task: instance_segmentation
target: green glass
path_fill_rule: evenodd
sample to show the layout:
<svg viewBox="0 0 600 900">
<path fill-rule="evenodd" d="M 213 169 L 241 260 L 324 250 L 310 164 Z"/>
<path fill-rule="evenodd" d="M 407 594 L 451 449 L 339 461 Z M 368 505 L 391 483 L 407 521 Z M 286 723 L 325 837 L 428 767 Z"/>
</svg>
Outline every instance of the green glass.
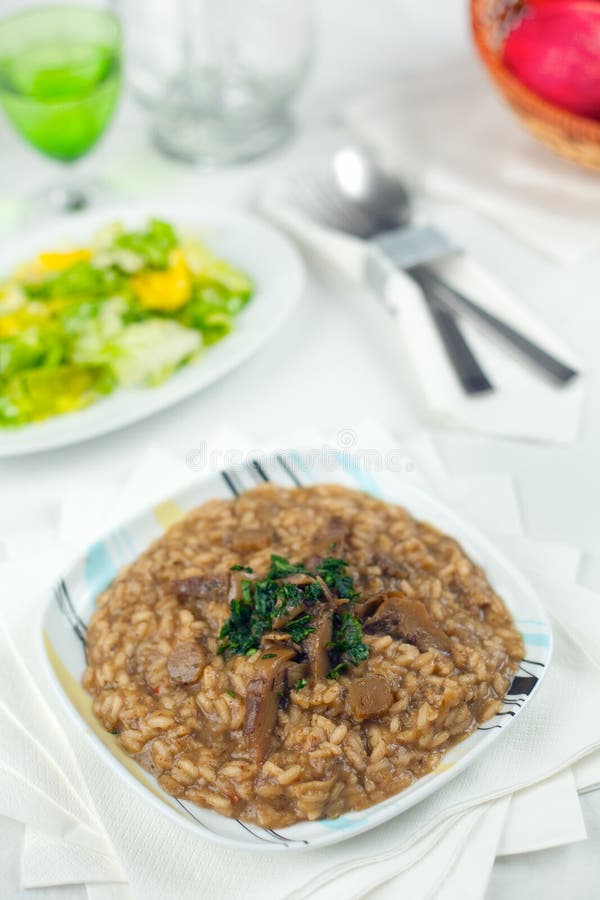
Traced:
<svg viewBox="0 0 600 900">
<path fill-rule="evenodd" d="M 88 152 L 104 132 L 116 107 L 121 81 L 121 30 L 118 20 L 108 11 L 76 6 L 64 5 L 38 8 L 0 20 L 0 102 L 13 125 L 30 143 L 45 155 L 66 162 L 72 162 Z"/>
</svg>

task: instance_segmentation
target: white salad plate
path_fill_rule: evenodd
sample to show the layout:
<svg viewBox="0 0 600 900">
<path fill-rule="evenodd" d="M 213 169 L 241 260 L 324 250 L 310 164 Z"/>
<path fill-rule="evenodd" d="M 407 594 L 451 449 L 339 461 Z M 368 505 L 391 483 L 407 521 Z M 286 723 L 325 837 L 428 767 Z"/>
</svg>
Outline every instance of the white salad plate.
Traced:
<svg viewBox="0 0 600 900">
<path fill-rule="evenodd" d="M 131 424 L 171 406 L 203 389 L 228 373 L 257 352 L 283 324 L 300 298 L 304 281 L 304 269 L 299 254 L 283 235 L 265 222 L 239 210 L 196 208 L 179 204 L 156 203 L 122 207 L 102 207 L 101 211 L 76 215 L 69 219 L 62 219 L 3 241 L 0 251 L 0 278 L 6 277 L 17 265 L 36 256 L 39 252 L 67 245 L 85 245 L 99 228 L 118 220 L 128 229 L 142 227 L 151 216 L 166 220 L 179 230 L 197 235 L 217 255 L 248 274 L 254 283 L 255 292 L 250 301 L 236 318 L 232 333 L 204 351 L 198 360 L 176 372 L 157 387 L 120 388 L 85 409 L 15 428 L 0 428 L 0 457 L 37 452 L 81 442 Z"/>
<path fill-rule="evenodd" d="M 399 815 L 445 785 L 490 748 L 525 711 L 542 680 L 552 655 L 552 634 L 548 617 L 534 589 L 503 553 L 445 504 L 407 481 L 405 476 L 387 471 L 374 475 L 363 470 L 341 451 L 333 468 L 329 454 L 326 467 L 311 454 L 291 451 L 197 480 L 174 496 L 138 514 L 94 544 L 68 568 L 46 598 L 41 631 L 42 652 L 48 675 L 65 707 L 101 758 L 99 764 L 111 767 L 130 786 L 170 818 L 207 840 L 247 850 L 275 852 L 321 847 L 354 837 Z M 230 497 L 265 480 L 286 486 L 321 482 L 345 484 L 407 508 L 415 517 L 427 521 L 457 539 L 472 559 L 484 569 L 490 582 L 508 606 L 523 637 L 526 652 L 498 714 L 444 754 L 440 767 L 398 794 L 367 809 L 345 814 L 337 819 L 299 823 L 276 831 L 228 818 L 166 794 L 151 775 L 121 750 L 116 736 L 107 732 L 93 714 L 91 698 L 80 685 L 85 666 L 85 628 L 94 610 L 96 596 L 109 585 L 121 567 L 131 562 L 174 522 L 191 509 L 215 497 Z M 127 803 L 126 796 L 116 797 L 114 803 Z"/>
</svg>

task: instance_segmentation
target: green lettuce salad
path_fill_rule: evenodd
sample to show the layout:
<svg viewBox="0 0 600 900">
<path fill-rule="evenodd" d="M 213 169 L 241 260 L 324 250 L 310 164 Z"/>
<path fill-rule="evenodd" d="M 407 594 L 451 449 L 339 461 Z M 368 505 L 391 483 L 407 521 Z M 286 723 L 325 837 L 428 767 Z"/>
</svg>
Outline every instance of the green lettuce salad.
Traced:
<svg viewBox="0 0 600 900">
<path fill-rule="evenodd" d="M 171 224 L 153 218 L 141 231 L 126 231 L 118 223 L 99 231 L 89 246 L 40 253 L 36 259 L 18 268 L 0 287 L 0 427 L 18 426 L 82 408 L 121 386 L 158 385 L 178 369 L 199 358 L 202 349 L 222 339 L 233 329 L 234 319 L 252 296 L 253 286 L 247 275 L 220 259 L 196 238 L 179 236 Z"/>
</svg>

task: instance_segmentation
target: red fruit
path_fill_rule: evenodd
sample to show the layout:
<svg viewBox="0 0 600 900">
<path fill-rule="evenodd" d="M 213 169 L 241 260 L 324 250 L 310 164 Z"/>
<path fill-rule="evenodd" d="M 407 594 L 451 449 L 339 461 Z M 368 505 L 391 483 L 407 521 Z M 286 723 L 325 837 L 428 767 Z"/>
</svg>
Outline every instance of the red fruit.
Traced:
<svg viewBox="0 0 600 900">
<path fill-rule="evenodd" d="M 559 4 L 566 6 L 580 5 L 580 0 L 526 0 L 525 6 L 529 7 L 540 8 L 551 7 L 555 7 Z M 589 0 L 589 2 L 599 2 L 599 0 Z"/>
<path fill-rule="evenodd" d="M 566 5 L 573 5 L 573 3 L 578 3 L 578 0 L 526 0 L 526 5 L 536 7 L 542 7 L 559 3 Z M 598 0 L 594 1 L 598 3 Z"/>
<path fill-rule="evenodd" d="M 600 4 L 595 0 L 547 0 L 544 4 L 530 11 L 509 34 L 503 49 L 503 60 L 507 68 L 525 85 L 542 97 L 561 107 L 584 116 L 600 117 Z"/>
</svg>

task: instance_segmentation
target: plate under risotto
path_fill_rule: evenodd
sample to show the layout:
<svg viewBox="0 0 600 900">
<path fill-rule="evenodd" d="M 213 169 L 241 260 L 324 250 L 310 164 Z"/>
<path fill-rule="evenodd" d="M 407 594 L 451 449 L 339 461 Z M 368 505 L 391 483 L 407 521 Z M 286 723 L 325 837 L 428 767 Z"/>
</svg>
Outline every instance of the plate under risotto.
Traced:
<svg viewBox="0 0 600 900">
<path fill-rule="evenodd" d="M 497 712 L 523 654 L 523 642 L 504 603 L 454 539 L 415 519 L 404 509 L 335 484 L 289 489 L 266 484 L 230 500 L 212 500 L 189 513 L 120 574 L 100 598 L 87 632 L 87 666 L 82 683 L 93 696 L 93 709 L 107 730 L 118 734 L 121 746 L 155 777 L 169 794 L 270 829 L 362 809 L 397 793 L 437 767 L 445 751 Z"/>
</svg>

